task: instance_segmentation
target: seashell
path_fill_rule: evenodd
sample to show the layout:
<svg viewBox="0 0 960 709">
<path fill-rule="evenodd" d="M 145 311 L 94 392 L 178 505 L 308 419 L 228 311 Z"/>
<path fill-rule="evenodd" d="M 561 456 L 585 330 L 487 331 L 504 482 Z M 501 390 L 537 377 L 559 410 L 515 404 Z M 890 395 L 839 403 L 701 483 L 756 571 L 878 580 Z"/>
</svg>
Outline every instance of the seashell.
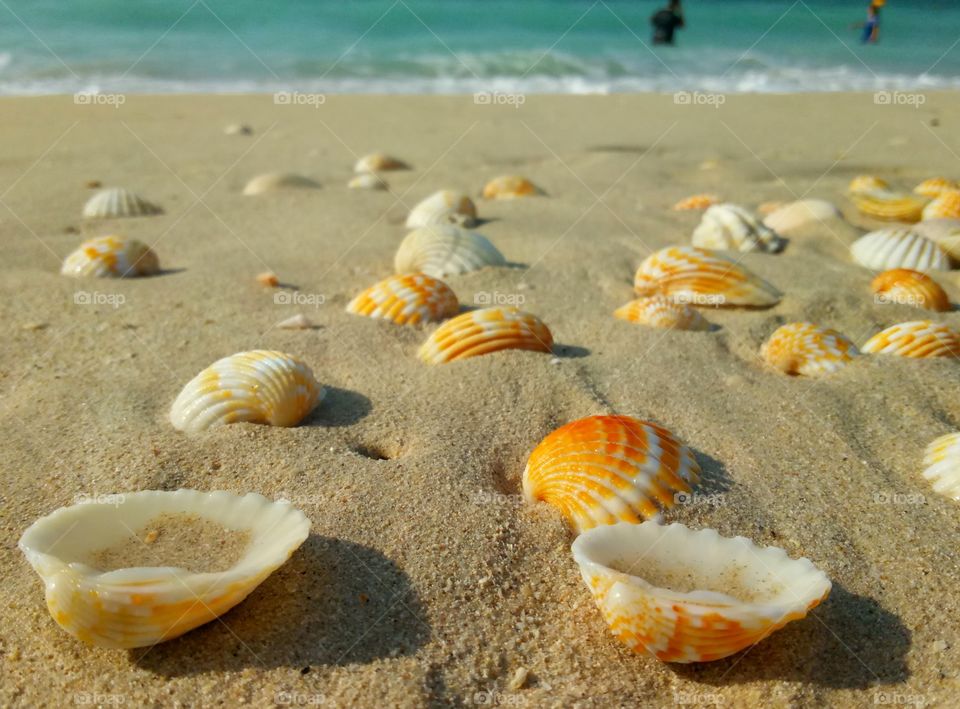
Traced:
<svg viewBox="0 0 960 709">
<path fill-rule="evenodd" d="M 550 352 L 553 343 L 552 334 L 546 325 L 536 317 L 512 307 L 491 307 L 464 313 L 446 322 L 433 332 L 419 350 L 418 355 L 421 360 L 429 364 L 440 364 L 508 349 Z"/>
<path fill-rule="evenodd" d="M 842 212 L 833 204 L 825 200 L 813 199 L 802 199 L 787 204 L 767 215 L 764 221 L 765 225 L 776 232 L 783 234 L 802 228 L 810 224 L 823 223 L 842 218 Z"/>
<path fill-rule="evenodd" d="M 869 192 L 879 190 L 888 190 L 890 186 L 886 181 L 878 177 L 867 175 L 861 175 L 854 178 L 849 185 L 848 190 L 851 193 L 858 193 Z"/>
<path fill-rule="evenodd" d="M 289 329 L 293 330 L 306 329 L 311 329 L 315 327 L 314 323 L 302 314 L 297 314 L 281 321 L 274 326 L 280 329 Z"/>
<path fill-rule="evenodd" d="M 459 312 L 459 303 L 455 294 L 445 283 L 422 273 L 415 273 L 390 277 L 368 288 L 351 301 L 346 308 L 347 312 L 364 316 L 389 320 L 400 325 L 439 321 L 455 315 Z"/>
<path fill-rule="evenodd" d="M 395 256 L 395 271 L 400 274 L 422 272 L 435 278 L 471 272 L 489 266 L 501 266 L 506 264 L 504 257 L 488 239 L 480 234 L 451 225 L 431 225 L 410 232 L 401 243 Z"/>
<path fill-rule="evenodd" d="M 75 277 L 130 277 L 150 275 L 159 272 L 159 263 L 156 254 L 146 245 L 138 240 L 112 235 L 93 238 L 85 241 L 65 259 L 60 274 Z"/>
<path fill-rule="evenodd" d="M 465 227 L 472 227 L 477 222 L 477 212 L 474 202 L 465 194 L 451 190 L 442 190 L 434 193 L 417 204 L 411 211 L 406 221 L 406 227 L 412 229 L 439 224 L 453 224 Z"/>
<path fill-rule="evenodd" d="M 383 153 L 372 153 L 361 158 L 354 164 L 354 172 L 359 173 L 389 171 L 410 169 L 409 165 L 398 159 Z"/>
<path fill-rule="evenodd" d="M 880 274 L 871 282 L 871 289 L 877 296 L 877 302 L 903 304 L 940 312 L 952 310 L 948 295 L 936 281 L 925 274 L 909 269 L 891 269 Z"/>
<path fill-rule="evenodd" d="M 696 194 L 681 200 L 674 204 L 672 208 L 673 211 L 682 211 L 705 210 L 714 205 L 719 203 L 719 197 L 713 194 Z"/>
<path fill-rule="evenodd" d="M 910 227 L 919 234 L 933 241 L 955 261 L 960 261 L 960 219 L 934 219 L 922 221 Z"/>
<path fill-rule="evenodd" d="M 921 220 L 924 209 L 930 199 L 910 193 L 900 193 L 887 190 L 870 190 L 861 192 L 851 192 L 850 198 L 860 212 L 868 216 L 883 220 L 913 223 Z"/>
<path fill-rule="evenodd" d="M 692 452 L 666 429 L 650 422 L 619 415 L 596 415 L 577 420 L 560 427 L 545 437 L 530 455 L 522 479 L 524 497 L 531 503 L 541 500 L 557 508 L 579 534 L 599 525 L 611 525 L 620 522 L 638 523 L 674 506 L 699 481 L 700 468 Z"/>
<path fill-rule="evenodd" d="M 352 178 L 348 183 L 348 188 L 353 189 L 384 190 L 389 190 L 389 185 L 382 177 L 375 173 L 361 173 Z"/>
<path fill-rule="evenodd" d="M 710 329 L 711 325 L 699 312 L 685 304 L 675 302 L 663 296 L 653 296 L 634 300 L 614 311 L 614 316 L 621 319 L 657 328 L 699 331 L 705 331 Z"/>
<path fill-rule="evenodd" d="M 224 128 L 224 133 L 231 136 L 238 135 L 250 135 L 253 133 L 253 129 L 249 125 L 237 123 L 229 124 Z"/>
<path fill-rule="evenodd" d="M 905 357 L 922 358 L 960 356 L 960 334 L 945 325 L 927 320 L 901 323 L 888 328 L 870 338 L 861 349 L 862 353 L 879 354 L 891 354 Z"/>
<path fill-rule="evenodd" d="M 938 177 L 925 180 L 916 186 L 913 191 L 917 194 L 934 199 L 944 193 L 942 192 L 960 190 L 960 183 L 943 177 Z"/>
<path fill-rule="evenodd" d="M 271 192 L 293 189 L 314 189 L 320 187 L 319 183 L 301 175 L 290 173 L 266 173 L 253 178 L 245 186 L 243 194 L 249 196 L 255 196 Z"/>
<path fill-rule="evenodd" d="M 779 327 L 763 345 L 761 349 L 761 356 L 766 362 L 784 373 L 807 376 L 818 376 L 836 371 L 844 367 L 859 353 L 854 343 L 838 332 L 805 322 L 794 322 Z"/>
<path fill-rule="evenodd" d="M 943 192 L 932 201 L 923 209 L 922 220 L 948 219 L 956 219 L 960 218 L 960 190 L 949 190 Z"/>
<path fill-rule="evenodd" d="M 774 231 L 759 221 L 749 212 L 738 205 L 727 203 L 710 207 L 703 216 L 700 223 L 693 233 L 692 242 L 695 247 L 718 250 L 730 250 L 743 252 L 756 251 L 775 253 L 781 251 L 785 245 L 785 241 Z"/>
<path fill-rule="evenodd" d="M 170 640 L 218 617 L 244 600 L 254 589 L 287 560 L 309 535 L 310 521 L 287 502 L 273 502 L 253 492 L 242 497 L 225 491 L 203 492 L 182 489 L 175 491 L 144 491 L 111 496 L 110 501 L 79 504 L 59 509 L 33 523 L 19 540 L 19 547 L 46 585 L 46 604 L 53 619 L 65 630 L 84 642 L 108 648 L 140 648 Z M 249 537 L 241 557 L 227 570 L 201 573 L 162 564 L 162 556 L 154 566 L 141 566 L 102 571 L 89 563 L 94 552 L 136 539 L 132 535 L 166 515 L 188 516 Z"/>
<path fill-rule="evenodd" d="M 264 272 L 256 275 L 256 281 L 261 285 L 268 287 L 275 288 L 279 286 L 279 280 L 275 273 L 271 272 Z"/>
<path fill-rule="evenodd" d="M 946 270 L 950 268 L 949 258 L 937 244 L 909 228 L 889 228 L 868 233 L 855 241 L 851 246 L 851 253 L 855 261 L 862 266 L 879 271 L 897 268 L 905 268 L 924 272 L 933 269 Z"/>
<path fill-rule="evenodd" d="M 482 193 L 483 199 L 510 199 L 540 195 L 544 193 L 526 177 L 511 175 L 494 178 L 485 184 Z"/>
<path fill-rule="evenodd" d="M 926 448 L 923 463 L 925 467 L 923 475 L 927 480 L 931 481 L 934 491 L 951 498 L 960 501 L 960 432 L 955 432 L 940 437 L 931 442 Z"/>
<path fill-rule="evenodd" d="M 639 525 L 622 523 L 593 529 L 580 535 L 572 545 L 572 555 L 605 620 L 614 635 L 633 652 L 650 655 L 666 662 L 705 662 L 724 658 L 755 644 L 791 621 L 799 620 L 828 596 L 832 586 L 826 575 L 805 558 L 791 559 L 782 548 L 758 546 L 744 537 L 722 537 L 713 529 L 692 530 L 681 524 L 661 525 L 649 520 Z"/>
<path fill-rule="evenodd" d="M 84 218 L 117 218 L 146 216 L 159 214 L 163 212 L 162 208 L 147 201 L 131 191 L 121 188 L 107 188 L 99 191 L 89 198 L 84 207 L 82 214 Z"/>
<path fill-rule="evenodd" d="M 222 358 L 201 372 L 186 385 L 173 403 L 170 412 L 170 421 L 176 429 L 190 433 L 202 431 L 216 425 L 243 422 L 266 424 L 285 427 L 296 426 L 321 400 L 324 392 L 308 366 L 294 357 L 277 351 L 253 350 Z"/>
<path fill-rule="evenodd" d="M 756 213 L 766 216 L 787 205 L 782 201 L 767 201 L 758 205 L 756 209 Z"/>
<path fill-rule="evenodd" d="M 634 286 L 637 294 L 642 296 L 662 294 L 673 300 L 694 305 L 737 306 L 770 306 L 779 302 L 781 295 L 772 285 L 764 281 L 742 266 L 713 252 L 689 246 L 675 246 L 665 248 L 653 253 L 641 264 L 636 273 Z"/>
</svg>

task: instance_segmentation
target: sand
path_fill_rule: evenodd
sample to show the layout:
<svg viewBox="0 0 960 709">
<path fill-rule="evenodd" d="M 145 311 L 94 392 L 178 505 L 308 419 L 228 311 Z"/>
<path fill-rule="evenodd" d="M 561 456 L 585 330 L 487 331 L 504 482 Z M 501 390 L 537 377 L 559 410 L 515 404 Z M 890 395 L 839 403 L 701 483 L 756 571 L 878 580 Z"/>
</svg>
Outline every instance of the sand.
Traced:
<svg viewBox="0 0 960 709">
<path fill-rule="evenodd" d="M 274 105 L 271 97 L 129 97 L 122 107 L 74 105 L 70 97 L 0 100 L 0 233 L 3 242 L 0 458 L 3 462 L 0 630 L 0 705 L 31 706 L 64 704 L 413 706 L 478 704 L 557 707 L 660 706 L 719 703 L 729 706 L 865 706 L 881 700 L 951 706 L 960 701 L 960 527 L 957 503 L 937 496 L 919 473 L 924 446 L 960 424 L 958 362 L 868 357 L 821 381 L 791 378 L 764 368 L 757 354 L 777 325 L 802 318 L 836 329 L 860 343 L 885 326 L 922 316 L 909 306 L 875 303 L 867 287 L 873 274 L 850 263 L 847 246 L 867 227 L 841 195 L 850 177 L 868 171 L 906 188 L 933 174 L 958 177 L 957 95 L 928 95 L 922 107 L 874 104 L 872 95 L 728 97 L 723 106 L 677 105 L 670 96 L 529 97 L 521 107 L 474 105 L 471 98 L 328 97 L 321 107 Z M 528 454 L 550 430 L 577 417 L 606 412 L 632 414 L 666 426 L 694 449 L 707 477 L 695 498 L 666 517 L 807 556 L 832 578 L 834 591 L 822 606 L 741 655 L 705 665 L 671 667 L 627 651 L 609 634 L 570 556 L 571 535 L 553 508 L 521 504 L 520 477 Z M 122 652 L 87 647 L 57 627 L 46 611 L 41 583 L 15 545 L 31 521 L 82 496 L 183 487 L 287 497 L 312 519 L 312 535 L 295 555 L 243 603 L 218 621 L 157 647 Z M 389 275 L 408 207 L 438 188 L 478 192 L 489 177 L 515 172 L 530 176 L 548 195 L 527 200 L 480 203 L 481 229 L 514 264 L 448 279 L 462 303 L 519 301 L 553 329 L 556 355 L 512 351 L 436 368 L 417 362 L 415 352 L 432 327 L 400 327 L 346 314 L 342 308 L 358 291 Z M 709 191 L 748 206 L 807 195 L 836 201 L 851 221 L 797 232 L 781 255 L 747 254 L 742 262 L 785 292 L 783 302 L 768 310 L 705 311 L 716 332 L 659 332 L 614 319 L 611 312 L 631 298 L 631 274 L 651 249 L 688 241 L 699 216 L 669 211 L 676 199 Z M 171 429 L 165 414 L 182 386 L 216 358 L 252 348 L 276 348 L 303 357 L 330 391 L 321 408 L 297 429 L 236 425 L 191 437 Z M 118 232 L 153 243 L 165 272 L 147 279 L 77 281 L 58 275 L 59 263 L 87 235 Z M 107 224 L 80 221 L 91 180 L 130 188 L 166 208 L 163 215 Z M 346 189 L 357 156 L 387 150 L 414 167 L 387 175 L 391 192 Z M 248 197 L 240 194 L 248 178 L 269 171 L 299 172 L 322 188 Z M 274 324 L 302 311 L 314 329 L 280 330 Z M 300 290 L 271 290 L 254 279 L 265 270 Z M 954 300 L 960 299 L 958 273 L 937 276 Z M 226 124 L 252 125 L 252 135 L 225 135 Z M 931 315 L 960 328 L 960 313 Z"/>
</svg>

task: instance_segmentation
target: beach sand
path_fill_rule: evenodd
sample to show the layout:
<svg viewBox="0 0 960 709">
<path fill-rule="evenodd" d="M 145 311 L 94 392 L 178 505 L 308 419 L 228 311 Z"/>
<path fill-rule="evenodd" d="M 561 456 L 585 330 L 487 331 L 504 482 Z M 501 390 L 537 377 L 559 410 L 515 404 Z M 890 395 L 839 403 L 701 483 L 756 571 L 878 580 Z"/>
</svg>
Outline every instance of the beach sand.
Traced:
<svg viewBox="0 0 960 709">
<path fill-rule="evenodd" d="M 874 274 L 851 263 L 847 246 L 871 224 L 856 216 L 842 194 L 853 175 L 875 173 L 906 189 L 930 175 L 958 176 L 958 95 L 928 95 L 923 106 L 875 105 L 872 95 L 728 96 L 722 106 L 675 104 L 671 96 L 528 97 L 520 107 L 475 105 L 472 97 L 328 97 L 321 106 L 275 105 L 272 97 L 128 97 L 122 107 L 75 105 L 69 96 L 0 100 L 0 220 L 2 280 L 0 558 L 0 705 L 29 706 L 73 704 L 406 706 L 482 704 L 509 706 L 862 706 L 889 700 L 950 707 L 960 701 L 960 508 L 935 493 L 920 474 L 924 446 L 960 425 L 958 362 L 866 356 L 834 375 L 817 380 L 786 377 L 764 367 L 757 354 L 764 339 L 783 322 L 807 320 L 842 331 L 858 344 L 888 325 L 929 316 L 908 306 L 875 304 L 868 286 Z M 629 414 L 665 425 L 695 451 L 706 473 L 700 498 L 664 518 L 747 538 L 811 559 L 835 584 L 825 604 L 741 655 L 704 665 L 672 666 L 627 651 L 610 634 L 571 560 L 571 534 L 554 508 L 521 504 L 520 478 L 528 454 L 555 426 L 606 411 Z M 89 648 L 58 628 L 45 609 L 42 584 L 16 547 L 21 533 L 36 518 L 79 499 L 126 491 L 183 487 L 285 497 L 311 517 L 311 536 L 289 561 L 224 618 L 157 647 L 123 651 Z M 507 172 L 527 175 L 547 197 L 478 203 L 485 233 L 513 264 L 447 279 L 463 303 L 516 302 L 548 323 L 558 344 L 553 355 L 510 351 L 434 368 L 417 361 L 416 349 L 434 327 L 400 327 L 343 312 L 357 292 L 390 274 L 409 206 L 441 187 L 478 193 L 487 179 Z M 700 214 L 669 211 L 675 200 L 704 191 L 750 207 L 806 195 L 836 201 L 850 221 L 798 231 L 781 255 L 747 254 L 742 262 L 787 294 L 768 310 L 704 310 L 716 332 L 663 332 L 616 320 L 610 313 L 632 297 L 632 274 L 651 249 L 687 242 Z M 165 417 L 176 394 L 196 373 L 220 357 L 257 347 L 283 350 L 304 359 L 330 391 L 320 409 L 296 429 L 236 424 L 191 437 L 175 431 Z M 149 279 L 77 280 L 59 275 L 60 262 L 87 236 L 113 232 L 152 243 L 165 272 Z M 92 180 L 132 189 L 167 210 L 159 216 L 92 224 L 79 218 Z M 409 161 L 412 171 L 386 173 L 391 192 L 346 189 L 355 159 L 377 149 Z M 245 198 L 245 181 L 268 171 L 297 171 L 323 187 Z M 292 332 L 274 325 L 302 311 L 317 328 Z M 254 281 L 265 270 L 300 290 L 270 290 Z M 956 303 L 960 296 L 957 272 L 936 275 Z M 226 124 L 251 124 L 253 135 L 224 135 Z M 928 314 L 960 328 L 960 313 Z"/>
</svg>

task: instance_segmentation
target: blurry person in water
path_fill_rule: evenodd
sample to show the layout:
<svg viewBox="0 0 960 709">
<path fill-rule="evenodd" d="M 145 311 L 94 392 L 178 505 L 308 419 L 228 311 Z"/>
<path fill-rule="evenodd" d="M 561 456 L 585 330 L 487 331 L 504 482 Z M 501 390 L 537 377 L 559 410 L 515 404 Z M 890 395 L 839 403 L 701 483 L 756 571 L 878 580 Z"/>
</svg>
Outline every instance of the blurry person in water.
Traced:
<svg viewBox="0 0 960 709">
<path fill-rule="evenodd" d="M 674 45 L 674 31 L 685 26 L 684 18 L 680 0 L 670 0 L 667 6 L 654 13 L 650 20 L 653 30 L 653 44 Z"/>
</svg>

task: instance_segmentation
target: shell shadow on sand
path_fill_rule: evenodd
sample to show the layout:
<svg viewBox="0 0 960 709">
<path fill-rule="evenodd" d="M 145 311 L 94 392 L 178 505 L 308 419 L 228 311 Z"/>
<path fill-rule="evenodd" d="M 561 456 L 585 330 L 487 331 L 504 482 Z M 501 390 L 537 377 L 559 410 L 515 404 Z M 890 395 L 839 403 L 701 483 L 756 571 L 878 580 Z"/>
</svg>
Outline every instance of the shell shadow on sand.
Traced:
<svg viewBox="0 0 960 709">
<path fill-rule="evenodd" d="M 364 395 L 357 392 L 330 386 L 326 386 L 324 399 L 321 403 L 300 425 L 305 426 L 315 426 L 332 428 L 352 425 L 366 417 L 372 410 L 371 401 Z"/>
</svg>

